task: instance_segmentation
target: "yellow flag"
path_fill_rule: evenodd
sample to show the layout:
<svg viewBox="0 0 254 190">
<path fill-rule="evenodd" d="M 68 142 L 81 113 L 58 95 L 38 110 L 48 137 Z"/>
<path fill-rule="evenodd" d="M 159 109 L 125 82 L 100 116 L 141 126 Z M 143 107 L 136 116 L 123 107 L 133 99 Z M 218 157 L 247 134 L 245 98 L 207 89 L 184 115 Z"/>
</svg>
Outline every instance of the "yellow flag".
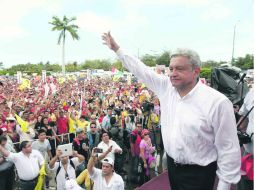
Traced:
<svg viewBox="0 0 254 190">
<path fill-rule="evenodd" d="M 142 89 L 146 87 L 144 83 L 142 83 L 141 88 Z"/>
<path fill-rule="evenodd" d="M 37 184 L 34 190 L 42 190 L 43 189 L 43 185 L 45 176 L 46 174 L 47 176 L 46 171 L 45 161 L 40 170 L 40 174 L 39 175 Z"/>
<path fill-rule="evenodd" d="M 22 78 L 22 82 L 19 87 L 20 90 L 23 90 L 27 88 L 30 88 L 30 81 L 31 80 Z"/>
<path fill-rule="evenodd" d="M 21 128 L 21 131 L 25 133 L 28 131 L 29 122 L 25 121 L 20 117 L 16 114 L 15 115 L 16 119 Z"/>
<path fill-rule="evenodd" d="M 64 83 L 65 82 L 65 78 L 64 77 L 60 77 L 57 79 L 60 84 Z"/>
</svg>

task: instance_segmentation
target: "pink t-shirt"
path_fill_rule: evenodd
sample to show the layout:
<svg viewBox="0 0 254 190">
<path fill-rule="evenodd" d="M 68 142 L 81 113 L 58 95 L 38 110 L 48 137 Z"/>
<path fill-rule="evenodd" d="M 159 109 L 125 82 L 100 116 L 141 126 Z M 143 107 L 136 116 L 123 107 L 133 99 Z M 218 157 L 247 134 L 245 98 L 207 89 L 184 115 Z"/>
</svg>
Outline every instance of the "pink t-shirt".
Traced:
<svg viewBox="0 0 254 190">
<path fill-rule="evenodd" d="M 151 142 L 151 140 L 150 138 L 148 142 L 146 142 L 143 138 L 140 143 L 140 148 L 144 148 L 144 153 L 145 159 L 148 159 L 152 152 L 153 153 L 155 150 L 156 149 L 152 146 Z"/>
</svg>

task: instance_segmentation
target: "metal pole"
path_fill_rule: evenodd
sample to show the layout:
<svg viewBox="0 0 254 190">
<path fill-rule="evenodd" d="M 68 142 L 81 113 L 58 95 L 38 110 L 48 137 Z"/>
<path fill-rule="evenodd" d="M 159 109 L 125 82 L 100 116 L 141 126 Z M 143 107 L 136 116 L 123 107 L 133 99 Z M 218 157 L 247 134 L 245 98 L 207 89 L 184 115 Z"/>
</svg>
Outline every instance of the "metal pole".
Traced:
<svg viewBox="0 0 254 190">
<path fill-rule="evenodd" d="M 234 56 L 235 44 L 236 30 L 237 22 L 238 24 L 239 20 L 235 23 L 234 27 L 233 38 L 233 45 L 232 52 L 231 65 L 232 66 L 234 62 Z"/>
<path fill-rule="evenodd" d="M 236 27 L 236 23 L 234 27 L 233 40 L 233 45 L 232 52 L 231 65 L 232 66 L 234 62 L 234 53 L 235 39 L 235 35 Z"/>
</svg>

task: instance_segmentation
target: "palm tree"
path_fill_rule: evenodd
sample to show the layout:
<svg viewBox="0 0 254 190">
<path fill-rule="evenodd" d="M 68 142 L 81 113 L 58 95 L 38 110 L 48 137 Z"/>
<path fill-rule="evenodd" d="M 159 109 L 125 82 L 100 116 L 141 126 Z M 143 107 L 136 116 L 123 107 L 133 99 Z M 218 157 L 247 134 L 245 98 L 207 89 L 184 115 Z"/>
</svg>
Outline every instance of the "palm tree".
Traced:
<svg viewBox="0 0 254 190">
<path fill-rule="evenodd" d="M 60 44 L 62 40 L 62 72 L 65 76 L 65 45 L 66 31 L 68 31 L 71 35 L 74 41 L 75 39 L 78 40 L 79 40 L 79 37 L 77 33 L 78 26 L 74 24 L 69 24 L 73 21 L 76 20 L 76 17 L 73 17 L 69 19 L 65 16 L 64 15 L 63 20 L 59 19 L 57 16 L 53 16 L 52 18 L 52 22 L 50 22 L 48 23 L 53 25 L 52 31 L 60 31 L 60 34 L 58 38 L 58 44 Z"/>
</svg>

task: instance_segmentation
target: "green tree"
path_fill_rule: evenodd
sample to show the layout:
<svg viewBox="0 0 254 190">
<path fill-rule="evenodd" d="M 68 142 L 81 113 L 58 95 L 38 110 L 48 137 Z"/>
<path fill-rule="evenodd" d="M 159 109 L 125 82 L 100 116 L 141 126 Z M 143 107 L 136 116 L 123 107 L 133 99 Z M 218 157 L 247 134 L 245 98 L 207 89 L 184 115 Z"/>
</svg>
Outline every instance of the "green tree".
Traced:
<svg viewBox="0 0 254 190">
<path fill-rule="evenodd" d="M 214 68 L 212 67 L 217 67 L 221 65 L 222 63 L 226 63 L 224 62 L 218 62 L 211 60 L 209 60 L 205 62 L 202 62 L 202 67 L 206 68 L 210 67 Z"/>
<path fill-rule="evenodd" d="M 57 16 L 53 16 L 52 18 L 52 22 L 49 22 L 49 24 L 53 25 L 52 31 L 60 31 L 60 33 L 58 39 L 58 44 L 60 44 L 62 40 L 62 73 L 65 74 L 65 46 L 66 32 L 69 32 L 74 40 L 79 40 L 79 35 L 78 37 L 77 31 L 79 27 L 77 25 L 73 24 L 71 24 L 71 22 L 76 20 L 76 17 L 71 17 L 70 19 L 65 16 L 64 15 L 63 20 L 60 20 Z"/>
<path fill-rule="evenodd" d="M 251 69 L 253 68 L 254 62 L 254 55 L 247 54 L 247 55 L 244 56 L 246 57 L 240 57 L 236 58 L 234 64 L 235 66 L 240 68 L 244 70 Z"/>
<path fill-rule="evenodd" d="M 161 55 L 156 58 L 156 64 L 159 65 L 165 65 L 167 68 L 169 66 L 170 58 L 170 52 L 166 51 L 164 51 Z"/>
<path fill-rule="evenodd" d="M 200 78 L 204 78 L 210 81 L 211 80 L 211 76 L 212 68 L 210 67 L 204 68 L 204 66 L 201 70 L 200 74 Z"/>
<path fill-rule="evenodd" d="M 146 64 L 146 65 L 151 67 L 156 66 L 156 56 L 147 54 L 143 56 L 141 60 L 142 60 L 142 62 Z"/>
</svg>

